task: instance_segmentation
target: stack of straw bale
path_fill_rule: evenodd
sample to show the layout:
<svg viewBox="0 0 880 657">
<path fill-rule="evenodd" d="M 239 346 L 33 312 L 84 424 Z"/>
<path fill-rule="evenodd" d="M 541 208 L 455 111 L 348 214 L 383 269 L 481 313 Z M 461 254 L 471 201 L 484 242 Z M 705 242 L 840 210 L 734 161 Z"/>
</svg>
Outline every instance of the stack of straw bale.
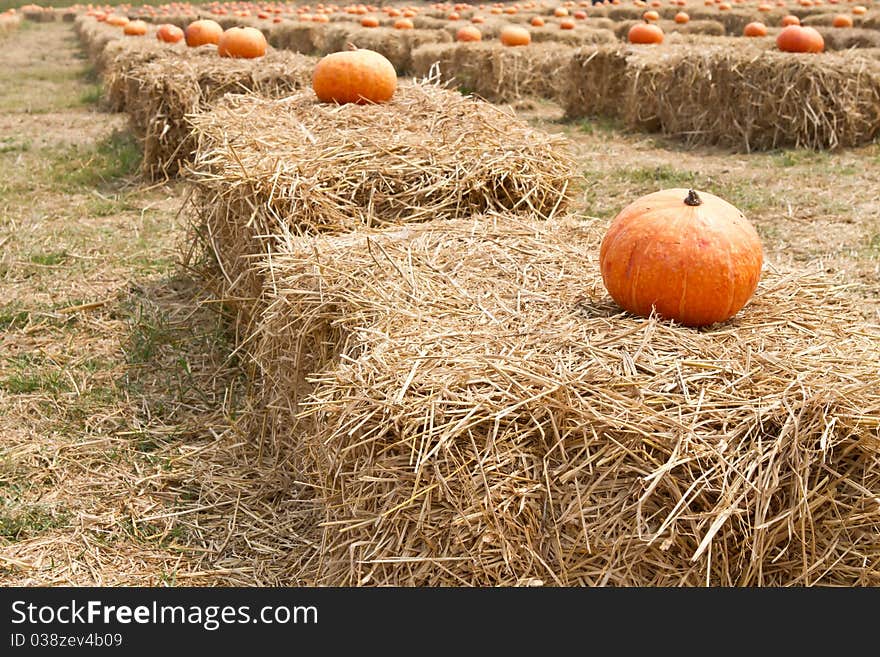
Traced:
<svg viewBox="0 0 880 657">
<path fill-rule="evenodd" d="M 509 111 L 446 89 L 428 80 L 416 83 L 402 82 L 390 102 L 374 105 L 338 105 L 319 103 L 311 90 L 275 101 L 253 96 L 231 96 L 213 110 L 190 117 L 199 141 L 190 176 L 194 190 L 190 205 L 196 226 L 219 264 L 218 294 L 249 316 L 249 308 L 260 296 L 263 280 L 256 270 L 259 257 L 271 257 L 277 243 L 290 235 L 321 232 L 345 232 L 361 227 L 436 220 L 450 220 L 484 211 L 504 211 L 550 217 L 566 208 L 575 172 L 565 138 L 533 129 Z"/>
</svg>

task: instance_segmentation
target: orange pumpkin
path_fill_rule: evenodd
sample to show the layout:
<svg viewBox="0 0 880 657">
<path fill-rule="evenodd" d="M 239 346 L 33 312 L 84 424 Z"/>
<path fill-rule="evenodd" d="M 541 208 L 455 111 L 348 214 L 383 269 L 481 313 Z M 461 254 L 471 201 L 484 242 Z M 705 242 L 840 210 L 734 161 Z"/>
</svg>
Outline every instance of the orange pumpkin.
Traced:
<svg viewBox="0 0 880 657">
<path fill-rule="evenodd" d="M 538 16 L 534 16 L 530 21 L 530 25 L 537 27 L 541 27 L 545 25 L 545 21 L 542 17 Z"/>
<path fill-rule="evenodd" d="M 649 21 L 654 22 L 659 20 L 659 12 L 652 10 L 644 12 L 642 17 L 645 21 Z"/>
<path fill-rule="evenodd" d="M 396 29 L 414 29 L 414 25 L 411 19 L 405 18 L 399 18 L 394 22 L 393 27 Z"/>
<path fill-rule="evenodd" d="M 641 197 L 622 210 L 612 222 L 600 246 L 600 269 L 604 285 L 615 302 L 628 312 L 641 316 L 649 316 L 654 309 L 661 317 L 689 326 L 702 326 L 727 320 L 738 312 L 749 300 L 757 287 L 763 263 L 763 252 L 760 238 L 752 225 L 735 206 L 712 194 L 679 188 L 660 191 Z"/>
<path fill-rule="evenodd" d="M 628 42 L 635 44 L 659 44 L 663 42 L 664 38 L 664 34 L 661 28 L 656 25 L 648 23 L 636 23 L 628 30 Z"/>
<path fill-rule="evenodd" d="M 560 20 L 559 25 L 560 29 L 567 30 L 574 30 L 576 25 L 574 20 L 569 18 L 564 18 Z"/>
<path fill-rule="evenodd" d="M 142 20 L 136 20 L 130 21 L 122 28 L 125 35 L 134 36 L 142 36 L 146 34 L 148 29 L 148 26 L 146 22 Z"/>
<path fill-rule="evenodd" d="M 821 53 L 824 49 L 824 39 L 818 31 L 811 27 L 803 27 L 799 25 L 790 25 L 781 30 L 776 39 L 776 44 L 780 51 L 798 53 Z"/>
<path fill-rule="evenodd" d="M 512 25 L 508 25 L 501 29 L 499 36 L 501 43 L 506 46 L 524 46 L 531 44 L 531 35 L 526 28 Z"/>
<path fill-rule="evenodd" d="M 397 75 L 393 65 L 386 57 L 377 52 L 365 48 L 327 54 L 316 65 L 313 74 L 312 87 L 320 102 L 353 103 L 359 104 L 384 102 L 391 99 L 397 87 Z"/>
<path fill-rule="evenodd" d="M 222 57 L 245 58 L 250 59 L 265 56 L 267 48 L 267 42 L 263 33 L 258 29 L 251 27 L 232 27 L 223 32 L 217 44 L 218 55 Z"/>
<path fill-rule="evenodd" d="M 372 16 L 366 16 L 361 19 L 360 24 L 362 27 L 366 27 L 370 28 L 379 27 L 379 22 L 377 18 Z"/>
<path fill-rule="evenodd" d="M 852 8 L 852 13 L 855 15 L 864 15 L 867 11 L 866 7 L 865 7 L 861 5 L 857 5 Z"/>
<path fill-rule="evenodd" d="M 785 15 L 781 20 L 781 26 L 800 25 L 800 20 L 797 16 L 791 15 Z"/>
<path fill-rule="evenodd" d="M 158 40 L 169 43 L 176 43 L 180 41 L 184 38 L 184 31 L 178 26 L 171 24 L 163 24 L 158 27 L 156 34 Z"/>
<path fill-rule="evenodd" d="M 185 39 L 188 46 L 193 47 L 209 44 L 217 44 L 223 33 L 223 28 L 215 21 L 211 19 L 199 19 L 189 24 L 185 30 Z"/>
<path fill-rule="evenodd" d="M 759 21 L 749 22 L 744 28 L 743 33 L 745 37 L 762 37 L 767 35 L 767 28 L 765 24 Z"/>
<path fill-rule="evenodd" d="M 129 21 L 127 17 L 114 14 L 108 14 L 105 20 L 107 24 L 119 27 L 125 26 Z"/>
<path fill-rule="evenodd" d="M 832 26 L 836 28 L 849 28 L 853 27 L 853 19 L 849 15 L 843 14 L 839 14 L 834 17 L 832 22 Z"/>
<path fill-rule="evenodd" d="M 674 21 L 679 24 L 685 24 L 689 22 L 689 15 L 684 12 L 679 12 L 674 16 Z"/>
<path fill-rule="evenodd" d="M 456 34 L 456 40 L 460 42 L 476 42 L 482 40 L 482 34 L 479 29 L 471 25 L 467 25 L 459 29 Z"/>
</svg>

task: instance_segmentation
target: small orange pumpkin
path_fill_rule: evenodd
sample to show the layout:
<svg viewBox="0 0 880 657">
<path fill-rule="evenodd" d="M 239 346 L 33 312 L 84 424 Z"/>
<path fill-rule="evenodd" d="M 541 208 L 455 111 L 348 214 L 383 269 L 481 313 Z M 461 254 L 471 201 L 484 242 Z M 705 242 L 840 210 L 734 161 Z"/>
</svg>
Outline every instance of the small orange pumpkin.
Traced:
<svg viewBox="0 0 880 657">
<path fill-rule="evenodd" d="M 660 17 L 658 11 L 650 10 L 643 13 L 642 17 L 645 21 L 649 21 L 654 22 L 658 21 Z"/>
<path fill-rule="evenodd" d="M 832 26 L 836 28 L 849 28 L 853 27 L 853 20 L 851 16 L 844 14 L 839 14 L 834 17 L 832 22 Z"/>
<path fill-rule="evenodd" d="M 133 20 L 125 24 L 123 28 L 124 34 L 130 36 L 142 36 L 146 34 L 148 30 L 148 26 L 146 22 L 142 20 Z"/>
<path fill-rule="evenodd" d="M 217 44 L 223 33 L 223 28 L 215 21 L 211 19 L 199 19 L 189 24 L 185 30 L 185 39 L 188 46 L 193 47 L 209 44 Z"/>
<path fill-rule="evenodd" d="M 685 24 L 689 22 L 689 15 L 685 12 L 678 12 L 674 18 L 675 23 L 681 24 Z"/>
<path fill-rule="evenodd" d="M 395 21 L 393 25 L 394 29 L 414 29 L 414 25 L 411 19 L 405 18 L 400 18 Z"/>
<path fill-rule="evenodd" d="M 499 36 L 501 43 L 506 46 L 525 46 L 531 44 L 531 33 L 525 28 L 520 26 L 508 25 L 501 29 Z"/>
<path fill-rule="evenodd" d="M 615 302 L 628 312 L 641 316 L 649 316 L 653 309 L 662 317 L 689 326 L 702 326 L 727 320 L 738 312 L 749 300 L 757 287 L 763 263 L 763 252 L 760 238 L 752 225 L 735 206 L 712 194 L 679 188 L 660 191 L 641 197 L 623 209 L 612 222 L 600 246 L 599 263 L 604 285 Z"/>
<path fill-rule="evenodd" d="M 664 38 L 664 34 L 662 30 L 659 26 L 649 23 L 636 23 L 628 30 L 628 42 L 635 44 L 659 44 L 663 42 Z"/>
<path fill-rule="evenodd" d="M 223 32 L 217 44 L 218 55 L 222 57 L 244 58 L 249 59 L 261 57 L 266 54 L 267 44 L 265 36 L 259 29 L 252 27 L 232 27 Z"/>
<path fill-rule="evenodd" d="M 800 20 L 797 16 L 791 15 L 785 15 L 781 20 L 781 26 L 785 27 L 792 25 L 800 25 Z"/>
<path fill-rule="evenodd" d="M 477 42 L 482 40 L 482 34 L 480 30 L 472 25 L 468 25 L 459 29 L 456 34 L 456 40 L 460 42 Z"/>
<path fill-rule="evenodd" d="M 759 21 L 754 21 L 749 23 L 744 27 L 743 34 L 746 37 L 762 37 L 767 35 L 767 28 L 765 24 Z"/>
<path fill-rule="evenodd" d="M 360 104 L 385 102 L 391 99 L 397 87 L 397 75 L 393 65 L 386 57 L 377 52 L 365 48 L 328 54 L 318 62 L 314 69 L 312 84 L 314 92 L 321 102 L 352 103 Z"/>
<path fill-rule="evenodd" d="M 171 43 L 176 43 L 180 41 L 184 38 L 184 31 L 179 27 L 175 25 L 166 23 L 159 26 L 156 33 L 157 39 L 164 42 Z"/>
</svg>

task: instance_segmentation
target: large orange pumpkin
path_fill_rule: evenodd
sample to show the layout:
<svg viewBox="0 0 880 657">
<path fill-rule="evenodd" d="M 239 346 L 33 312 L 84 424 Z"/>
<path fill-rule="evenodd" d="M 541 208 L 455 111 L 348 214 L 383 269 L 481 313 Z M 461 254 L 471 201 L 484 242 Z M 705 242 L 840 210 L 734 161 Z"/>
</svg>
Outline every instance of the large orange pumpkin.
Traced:
<svg viewBox="0 0 880 657">
<path fill-rule="evenodd" d="M 526 28 L 512 25 L 508 25 L 501 29 L 499 36 L 501 43 L 506 46 L 522 46 L 529 45 L 531 41 L 531 34 Z"/>
<path fill-rule="evenodd" d="M 201 19 L 192 22 L 185 28 L 185 39 L 188 46 L 193 47 L 209 44 L 217 44 L 223 33 L 223 29 L 216 21 L 209 19 Z"/>
<path fill-rule="evenodd" d="M 251 59 L 265 56 L 267 48 L 267 41 L 264 35 L 259 29 L 252 27 L 232 27 L 223 32 L 217 44 L 218 55 L 222 57 L 243 58 Z"/>
<path fill-rule="evenodd" d="M 664 34 L 661 28 L 656 25 L 648 23 L 636 23 L 628 30 L 628 42 L 635 44 L 659 44 L 663 42 L 664 38 Z"/>
<path fill-rule="evenodd" d="M 818 31 L 811 27 L 803 27 L 799 25 L 791 25 L 782 29 L 777 36 L 776 44 L 780 51 L 798 53 L 821 53 L 824 49 L 824 39 Z"/>
<path fill-rule="evenodd" d="M 641 316 L 649 316 L 653 309 L 662 317 L 689 326 L 701 326 L 724 321 L 736 314 L 751 298 L 759 280 L 763 263 L 763 252 L 760 238 L 752 225 L 735 206 L 712 194 L 679 188 L 660 191 L 641 197 L 622 210 L 612 222 L 601 244 L 599 259 L 603 283 L 615 302 L 628 312 Z"/>
<path fill-rule="evenodd" d="M 391 99 L 397 87 L 397 75 L 393 65 L 386 57 L 377 52 L 365 48 L 334 53 L 324 56 L 314 68 L 312 86 L 317 97 L 321 102 L 352 103 L 380 103 Z"/>
<path fill-rule="evenodd" d="M 184 38 L 184 31 L 179 27 L 175 25 L 166 23 L 159 26 L 156 33 L 157 39 L 169 43 L 176 43 L 180 41 Z"/>
</svg>

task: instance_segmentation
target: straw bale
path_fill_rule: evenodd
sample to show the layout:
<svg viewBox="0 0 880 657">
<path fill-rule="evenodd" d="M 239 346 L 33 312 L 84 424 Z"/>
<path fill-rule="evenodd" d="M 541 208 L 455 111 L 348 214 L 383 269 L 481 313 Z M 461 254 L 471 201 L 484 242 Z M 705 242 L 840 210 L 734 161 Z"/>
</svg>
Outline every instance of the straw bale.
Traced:
<svg viewBox="0 0 880 657">
<path fill-rule="evenodd" d="M 130 123 L 143 148 L 142 174 L 147 178 L 160 179 L 175 175 L 183 163 L 189 160 L 196 146 L 196 140 L 190 133 L 188 115 L 208 108 L 226 94 L 251 91 L 267 97 L 280 97 L 309 86 L 316 58 L 270 48 L 265 56 L 257 59 L 219 58 L 213 45 L 187 49 L 184 56 L 162 58 L 133 67 L 125 74 L 127 102 Z"/>
<path fill-rule="evenodd" d="M 412 50 L 421 45 L 432 43 L 447 43 L 452 41 L 452 37 L 445 30 L 425 30 L 421 29 L 401 30 L 390 28 L 365 28 L 358 25 L 336 25 L 327 29 L 319 54 L 327 54 L 345 50 L 351 45 L 376 51 L 388 58 L 399 75 L 408 74 L 412 66 Z"/>
<path fill-rule="evenodd" d="M 607 13 L 607 18 L 617 22 L 636 20 L 640 21 L 646 9 L 637 7 L 622 6 L 610 8 Z"/>
<path fill-rule="evenodd" d="M 320 104 L 310 91 L 274 101 L 252 96 L 229 96 L 213 110 L 190 117 L 200 143 L 190 176 L 194 191 L 190 205 L 193 221 L 221 266 L 222 278 L 217 281 L 221 296 L 247 315 L 249 305 L 259 294 L 262 282 L 254 272 L 254 256 L 271 253 L 275 242 L 290 233 L 345 232 L 360 227 L 432 220 L 448 220 L 488 210 L 507 210 L 549 217 L 567 207 L 574 170 L 566 139 L 532 129 L 510 111 L 427 82 L 402 82 L 391 101 L 379 105 Z"/>
<path fill-rule="evenodd" d="M 845 50 L 853 48 L 867 49 L 868 48 L 880 48 L 880 31 L 871 29 L 859 28 L 846 28 L 818 27 L 817 29 L 823 37 L 825 44 L 825 50 L 830 51 Z"/>
<path fill-rule="evenodd" d="M 295 22 L 287 20 L 277 25 L 268 38 L 270 45 L 276 48 L 291 50 L 308 55 L 317 55 L 324 41 L 324 34 L 327 29 L 324 24 Z"/>
<path fill-rule="evenodd" d="M 34 22 L 52 22 L 56 20 L 56 13 L 54 8 L 48 7 L 43 7 L 36 9 L 31 9 L 21 12 L 24 19 Z"/>
<path fill-rule="evenodd" d="M 456 85 L 461 89 L 491 101 L 501 103 L 529 97 L 557 100 L 570 83 L 565 76 L 573 48 L 556 41 L 536 42 L 526 47 L 508 47 L 496 42 L 454 43 L 423 46 L 413 52 L 413 71 L 415 75 L 426 76 L 436 69 L 442 80 Z"/>
<path fill-rule="evenodd" d="M 719 11 L 711 9 L 694 8 L 693 10 L 688 10 L 691 21 L 704 20 L 717 21 L 723 25 L 727 34 L 736 35 L 741 35 L 745 25 L 755 20 L 767 21 L 767 17 L 762 17 L 761 13 L 750 10 L 743 10 Z"/>
<path fill-rule="evenodd" d="M 567 118 L 575 119 L 587 116 L 617 118 L 624 109 L 630 85 L 628 59 L 637 55 L 639 47 L 626 45 L 587 47 L 576 50 L 569 59 L 569 71 L 563 75 L 567 82 L 560 97 Z"/>
<path fill-rule="evenodd" d="M 133 69 L 156 60 L 170 57 L 176 60 L 187 55 L 187 45 L 183 42 L 172 44 L 166 43 L 154 38 L 144 39 L 119 39 L 108 42 L 98 59 L 102 75 L 104 90 L 103 102 L 108 110 L 118 112 L 126 110 L 128 106 L 129 74 Z"/>
<path fill-rule="evenodd" d="M 708 46 L 684 50 L 664 65 L 655 60 L 634 71 L 633 98 L 628 104 L 631 111 L 647 100 L 648 112 L 641 111 L 641 119 L 649 119 L 653 128 L 682 138 L 689 143 L 712 143 L 747 151 L 789 146 L 822 149 L 870 143 L 880 130 L 880 62 L 854 51 L 841 55 L 831 53 L 806 57 L 752 47 L 733 48 Z"/>
<path fill-rule="evenodd" d="M 731 321 L 699 330 L 621 313 L 604 291 L 596 262 L 602 221 L 565 218 L 545 223 L 498 215 L 343 235 L 293 238 L 264 265 L 270 294 L 255 340 L 271 444 L 286 444 L 323 512 L 321 553 L 315 582 L 323 585 L 802 586 L 880 586 L 880 327 L 866 323 L 844 285 L 815 272 L 779 270 L 768 264 L 754 299 Z"/>
<path fill-rule="evenodd" d="M 532 43 L 555 42 L 573 46 L 607 43 L 615 43 L 617 39 L 613 31 L 589 26 L 581 26 L 571 30 L 563 30 L 556 26 L 530 28 Z"/>
</svg>

